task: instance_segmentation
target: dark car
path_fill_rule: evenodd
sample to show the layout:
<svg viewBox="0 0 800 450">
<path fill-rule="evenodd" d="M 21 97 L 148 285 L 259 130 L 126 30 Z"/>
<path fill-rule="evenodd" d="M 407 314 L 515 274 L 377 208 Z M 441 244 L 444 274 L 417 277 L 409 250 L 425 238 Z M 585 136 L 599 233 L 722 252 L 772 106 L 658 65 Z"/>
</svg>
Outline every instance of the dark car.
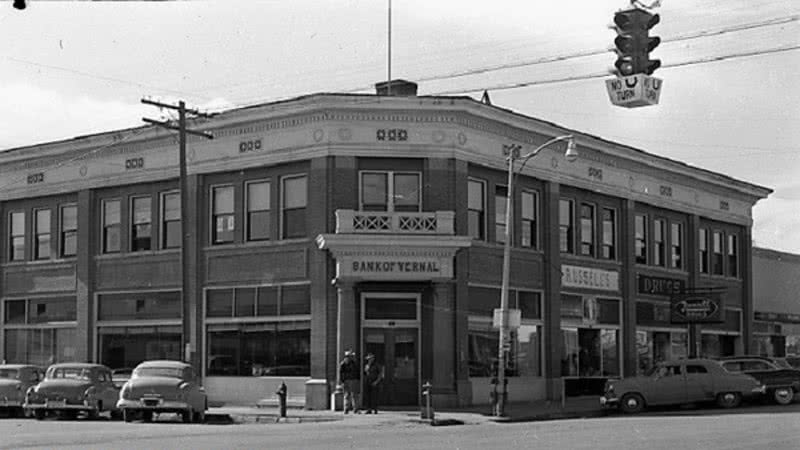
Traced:
<svg viewBox="0 0 800 450">
<path fill-rule="evenodd" d="M 35 385 L 41 381 L 44 377 L 44 373 L 42 369 L 34 365 L 20 364 L 4 364 L 0 366 L 0 410 L 5 410 L 13 417 L 22 415 L 24 411 L 23 407 L 25 398 L 25 394 L 30 387 Z"/>
<path fill-rule="evenodd" d="M 80 412 L 86 413 L 89 418 L 95 418 L 100 412 L 109 411 L 114 418 L 118 412 L 116 404 L 120 389 L 113 385 L 111 370 L 105 366 L 98 364 L 75 362 L 77 363 L 62 363 L 51 365 L 46 371 L 44 380 L 27 390 L 24 407 L 33 413 L 37 420 L 45 418 L 50 412 L 73 419 Z"/>
<path fill-rule="evenodd" d="M 757 379 L 767 386 L 767 395 L 773 399 L 777 404 L 786 405 L 791 404 L 795 396 L 800 389 L 800 370 L 793 368 L 785 361 L 778 358 L 759 356 L 736 356 L 732 357 L 719 358 L 723 368 L 732 373 L 744 373 Z"/>
</svg>

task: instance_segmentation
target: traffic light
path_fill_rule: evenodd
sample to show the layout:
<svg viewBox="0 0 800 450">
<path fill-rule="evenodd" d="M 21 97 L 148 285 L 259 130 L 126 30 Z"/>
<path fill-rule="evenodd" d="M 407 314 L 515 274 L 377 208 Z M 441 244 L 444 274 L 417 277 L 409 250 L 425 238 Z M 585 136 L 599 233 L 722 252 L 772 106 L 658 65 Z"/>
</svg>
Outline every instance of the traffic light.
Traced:
<svg viewBox="0 0 800 450">
<path fill-rule="evenodd" d="M 13 5 L 13 7 L 20 10 L 24 10 L 26 7 L 26 0 L 14 0 Z"/>
<path fill-rule="evenodd" d="M 618 35 L 614 41 L 618 57 L 615 64 L 619 76 L 628 76 L 640 73 L 650 75 L 660 67 L 660 60 L 649 60 L 649 53 L 660 44 L 660 37 L 648 37 L 649 30 L 658 23 L 660 19 L 658 14 L 652 14 L 640 9 L 631 9 L 615 13 L 614 22 Z"/>
</svg>

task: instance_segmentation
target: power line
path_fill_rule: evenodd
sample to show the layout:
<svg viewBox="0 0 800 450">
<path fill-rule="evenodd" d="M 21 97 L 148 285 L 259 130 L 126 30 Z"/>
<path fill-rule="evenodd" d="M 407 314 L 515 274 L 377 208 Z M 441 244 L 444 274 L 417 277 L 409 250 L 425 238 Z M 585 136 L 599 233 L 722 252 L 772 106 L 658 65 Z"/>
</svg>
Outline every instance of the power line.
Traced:
<svg viewBox="0 0 800 450">
<path fill-rule="evenodd" d="M 429 95 L 449 95 L 463 93 L 477 92 L 485 90 L 506 90 L 526 87 L 592 79 L 597 78 L 603 78 L 609 76 L 609 72 L 598 72 L 596 73 L 556 78 L 526 82 L 513 83 L 490 86 L 481 86 L 473 88 L 467 88 L 454 90 L 440 91 Z M 661 66 L 662 69 L 667 68 L 677 67 L 723 61 L 742 58 L 784 52 L 800 49 L 800 45 L 776 48 L 737 53 L 690 60 L 684 62 L 665 64 Z"/>
</svg>

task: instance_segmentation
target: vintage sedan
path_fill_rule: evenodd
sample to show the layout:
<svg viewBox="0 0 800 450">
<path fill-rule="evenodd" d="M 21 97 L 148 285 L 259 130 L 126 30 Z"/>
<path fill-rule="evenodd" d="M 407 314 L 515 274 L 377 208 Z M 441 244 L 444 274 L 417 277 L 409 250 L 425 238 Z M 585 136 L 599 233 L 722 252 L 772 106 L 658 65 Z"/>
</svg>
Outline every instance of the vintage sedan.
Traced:
<svg viewBox="0 0 800 450">
<path fill-rule="evenodd" d="M 683 359 L 659 363 L 645 376 L 632 377 L 619 380 L 609 380 L 606 384 L 604 394 L 600 399 L 601 405 L 606 408 L 618 408 L 627 413 L 638 413 L 648 406 L 681 404 L 705 402 L 716 402 L 718 406 L 726 408 L 737 407 L 744 398 L 762 397 L 767 388 L 754 378 L 747 375 L 731 373 L 723 369 L 719 362 L 708 359 Z"/>
<path fill-rule="evenodd" d="M 795 397 L 800 390 L 800 370 L 793 368 L 785 359 L 760 356 L 732 356 L 719 359 L 723 368 L 730 372 L 747 374 L 757 379 L 767 386 L 767 394 L 776 404 L 787 405 L 792 403 Z"/>
<path fill-rule="evenodd" d="M 23 407 L 27 390 L 31 387 L 39 383 L 44 377 L 44 371 L 38 366 L 22 364 L 4 364 L 0 366 L 0 411 L 4 410 L 12 417 L 17 417 L 23 415 L 24 411 Z"/>
<path fill-rule="evenodd" d="M 84 413 L 90 418 L 96 418 L 99 413 L 109 411 L 112 417 L 117 417 L 116 400 L 119 394 L 119 390 L 113 383 L 110 368 L 100 364 L 76 362 L 78 363 L 59 363 L 50 366 L 47 370 L 43 381 L 27 390 L 24 409 L 32 411 L 37 420 L 43 419 L 51 412 L 63 417 L 72 418 L 77 417 L 78 413 Z"/>
<path fill-rule="evenodd" d="M 179 413 L 184 423 L 196 422 L 200 423 L 204 422 L 208 403 L 206 393 L 198 381 L 194 369 L 188 364 L 178 361 L 156 360 L 141 363 L 134 369 L 130 379 L 124 384 L 120 392 L 117 407 L 122 410 L 124 421 L 130 422 L 138 418 L 146 422 L 152 421 L 153 414 L 166 413 Z"/>
</svg>

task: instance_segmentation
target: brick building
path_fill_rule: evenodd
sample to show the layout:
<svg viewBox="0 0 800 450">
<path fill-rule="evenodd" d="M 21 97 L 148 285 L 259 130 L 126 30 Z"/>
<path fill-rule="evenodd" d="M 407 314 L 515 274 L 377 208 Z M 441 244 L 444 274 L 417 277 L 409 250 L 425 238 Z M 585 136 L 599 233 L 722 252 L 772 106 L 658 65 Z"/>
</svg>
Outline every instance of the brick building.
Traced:
<svg viewBox="0 0 800 450">
<path fill-rule="evenodd" d="M 397 81 L 388 95 L 318 94 L 233 110 L 189 123 L 192 129 L 212 132 L 216 139 L 188 138 L 187 262 L 188 281 L 182 286 L 180 202 L 176 135 L 148 125 L 0 152 L 0 198 L 3 215 L 0 358 L 10 362 L 98 361 L 114 368 L 130 367 L 147 358 L 188 359 L 199 367 L 212 401 L 247 403 L 271 396 L 281 379 L 310 408 L 329 408 L 335 385 L 337 362 L 345 349 L 375 353 L 386 368 L 383 404 L 417 404 L 421 384 L 430 380 L 438 405 L 488 403 L 489 375 L 498 347 L 498 332 L 492 328 L 492 309 L 499 307 L 507 182 L 503 146 L 516 143 L 525 152 L 556 136 L 574 134 L 580 156 L 573 164 L 563 159 L 564 146 L 553 145 L 528 162 L 515 181 L 510 306 L 521 310 L 521 326 L 511 335 L 509 399 L 558 398 L 567 379 L 588 390 L 610 377 L 633 375 L 659 359 L 694 354 L 730 354 L 750 351 L 752 328 L 751 207 L 771 190 L 464 97 L 416 96 L 416 84 Z M 674 292 L 713 286 L 722 297 L 721 323 L 700 325 L 695 332 L 670 321 L 670 297 Z"/>
</svg>

